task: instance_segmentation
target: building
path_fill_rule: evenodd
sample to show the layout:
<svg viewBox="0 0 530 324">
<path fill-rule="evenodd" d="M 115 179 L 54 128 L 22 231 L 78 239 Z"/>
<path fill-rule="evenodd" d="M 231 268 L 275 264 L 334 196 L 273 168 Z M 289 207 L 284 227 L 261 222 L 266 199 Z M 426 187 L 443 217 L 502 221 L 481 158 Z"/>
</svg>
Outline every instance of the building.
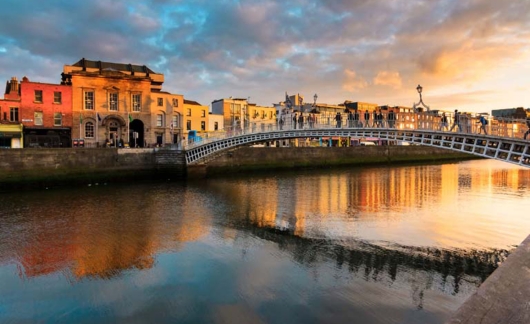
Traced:
<svg viewBox="0 0 530 324">
<path fill-rule="evenodd" d="M 528 116 L 530 116 L 530 108 L 525 110 L 522 106 L 517 108 L 497 109 L 492 110 L 492 116 L 495 118 L 501 118 L 520 119 L 524 119 Z"/>
<path fill-rule="evenodd" d="M 71 147 L 72 129 L 72 93 L 70 85 L 53 84 L 34 82 L 31 81 L 25 76 L 20 84 L 20 95 L 21 101 L 20 112 L 20 116 L 24 129 L 24 147 Z"/>
<path fill-rule="evenodd" d="M 71 84 L 72 90 L 73 137 L 84 138 L 86 146 L 111 146 L 118 147 L 125 144 L 137 147 L 142 147 L 156 145 L 162 136 L 162 143 L 166 138 L 167 124 L 166 120 L 159 126 L 153 121 L 152 104 L 152 97 L 151 92 L 160 92 L 164 79 L 163 74 L 156 73 L 146 66 L 96 61 L 90 61 L 83 58 L 72 65 L 64 65 L 63 70 L 63 84 Z M 166 110 L 157 108 L 158 112 Z"/>
<path fill-rule="evenodd" d="M 211 133 L 215 132 L 224 131 L 223 115 L 219 114 L 217 114 L 209 113 L 208 122 L 208 132 Z"/>
<path fill-rule="evenodd" d="M 246 112 L 248 108 L 248 99 L 236 98 L 231 97 L 227 99 L 220 99 L 212 101 L 212 114 L 219 114 L 223 116 L 223 120 L 224 126 L 226 131 L 232 131 L 236 129 L 239 129 L 243 126 L 244 118 L 247 114 Z"/>
<path fill-rule="evenodd" d="M 0 100 L 0 148 L 23 148 L 23 126 L 20 117 L 20 89 L 18 81 L 14 76 L 10 81 L 7 81 L 6 88 L 4 95 L 4 99 Z"/>
<path fill-rule="evenodd" d="M 179 144 L 182 134 L 184 99 L 183 95 L 173 94 L 162 91 L 151 91 L 151 112 L 152 114 L 150 123 L 155 139 L 155 145 L 160 146 L 170 144 Z"/>
<path fill-rule="evenodd" d="M 195 101 L 189 100 L 184 100 L 184 107 L 183 121 L 184 123 L 183 140 L 188 141 L 189 137 L 190 131 L 199 136 L 204 137 L 206 136 L 208 128 L 209 110 L 208 106 L 204 106 L 199 103 Z"/>
</svg>

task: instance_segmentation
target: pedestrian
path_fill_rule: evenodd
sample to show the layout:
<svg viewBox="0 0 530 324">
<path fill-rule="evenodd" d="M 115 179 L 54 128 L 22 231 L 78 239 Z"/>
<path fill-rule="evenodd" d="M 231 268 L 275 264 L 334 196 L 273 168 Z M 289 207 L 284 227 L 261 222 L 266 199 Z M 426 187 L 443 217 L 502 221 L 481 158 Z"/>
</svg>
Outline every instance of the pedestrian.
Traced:
<svg viewBox="0 0 530 324">
<path fill-rule="evenodd" d="M 394 128 L 395 124 L 394 125 L 395 121 L 395 115 L 393 111 L 394 110 L 390 110 L 388 114 L 388 122 L 389 128 Z"/>
<path fill-rule="evenodd" d="M 335 119 L 336 121 L 336 128 L 341 128 L 342 126 L 342 117 L 340 112 L 337 112 Z"/>
<path fill-rule="evenodd" d="M 370 122 L 369 124 L 370 118 L 370 114 L 367 109 L 364 114 L 365 126 L 366 127 L 370 127 Z"/>
<path fill-rule="evenodd" d="M 303 129 L 304 119 L 303 115 L 301 112 L 298 118 L 299 128 L 299 129 Z"/>
<path fill-rule="evenodd" d="M 453 120 L 453 124 L 451 128 L 450 127 L 450 131 L 453 131 L 454 128 L 457 127 L 459 132 L 463 131 L 462 130 L 460 123 L 460 114 L 456 108 L 455 110 Z"/>
<path fill-rule="evenodd" d="M 292 119 L 293 123 L 292 122 L 293 128 L 294 129 L 296 129 L 297 121 L 298 123 L 298 117 L 297 113 L 295 113 Z"/>
<path fill-rule="evenodd" d="M 384 126 L 384 117 L 382 113 L 382 111 L 380 108 L 378 115 L 378 119 L 379 127 L 383 128 Z"/>
<path fill-rule="evenodd" d="M 361 125 L 359 125 L 359 120 L 360 118 L 359 113 L 356 109 L 355 112 L 353 116 L 354 123 L 354 127 L 361 127 Z"/>
<path fill-rule="evenodd" d="M 526 119 L 526 124 L 528 128 L 528 129 L 524 134 L 524 139 L 526 140 L 528 135 L 530 134 L 530 117 L 529 115 Z"/>
<path fill-rule="evenodd" d="M 483 130 L 486 136 L 487 134 L 486 126 L 488 125 L 488 121 L 482 114 L 477 122 L 478 123 L 480 123 L 479 131 L 478 134 L 480 134 Z"/>
<path fill-rule="evenodd" d="M 348 111 L 348 127 L 351 128 L 353 127 L 353 122 L 354 118 L 352 117 L 354 117 L 352 111 Z"/>
<path fill-rule="evenodd" d="M 279 124 L 280 130 L 283 130 L 283 126 L 284 122 L 283 116 L 281 116 L 279 120 Z"/>
<path fill-rule="evenodd" d="M 448 119 L 445 113 L 446 112 L 443 112 L 441 118 L 440 126 L 439 130 L 441 131 L 445 129 L 446 132 L 448 129 Z"/>
</svg>

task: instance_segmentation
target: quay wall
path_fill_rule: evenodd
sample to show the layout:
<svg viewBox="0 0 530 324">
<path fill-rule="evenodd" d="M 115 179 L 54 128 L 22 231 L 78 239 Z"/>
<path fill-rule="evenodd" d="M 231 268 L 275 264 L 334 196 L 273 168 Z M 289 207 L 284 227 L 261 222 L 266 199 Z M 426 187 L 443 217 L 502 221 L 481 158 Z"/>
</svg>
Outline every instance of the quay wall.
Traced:
<svg viewBox="0 0 530 324">
<path fill-rule="evenodd" d="M 43 188 L 64 185 L 90 184 L 112 182 L 123 182 L 153 179 L 158 177 L 180 179 L 185 178 L 185 157 L 183 152 L 179 151 L 148 149 L 82 148 L 58 149 L 17 149 L 0 151 L 0 190 L 4 190 L 25 187 L 39 187 Z"/>
<path fill-rule="evenodd" d="M 423 162 L 431 162 L 475 158 L 470 155 L 441 149 L 419 146 L 361 146 L 357 147 L 282 147 L 278 148 L 256 147 L 241 147 L 222 152 L 197 165 L 185 166 L 185 152 L 165 149 L 123 149 L 101 148 L 41 149 L 0 150 L 0 191 L 21 187 L 50 187 L 62 185 L 92 184 L 110 182 L 128 182 L 153 179 L 178 180 L 189 178 L 199 178 L 230 173 L 276 169 L 327 167 L 350 165 L 364 165 Z"/>
<path fill-rule="evenodd" d="M 188 177 L 206 177 L 248 171 L 255 171 L 300 168 L 323 168 L 337 166 L 350 166 L 373 165 L 407 163 L 424 163 L 457 160 L 474 159 L 478 157 L 465 153 L 461 153 L 439 148 L 413 145 L 415 146 L 366 146 L 344 147 L 241 147 L 222 152 L 201 164 L 188 166 Z"/>
</svg>

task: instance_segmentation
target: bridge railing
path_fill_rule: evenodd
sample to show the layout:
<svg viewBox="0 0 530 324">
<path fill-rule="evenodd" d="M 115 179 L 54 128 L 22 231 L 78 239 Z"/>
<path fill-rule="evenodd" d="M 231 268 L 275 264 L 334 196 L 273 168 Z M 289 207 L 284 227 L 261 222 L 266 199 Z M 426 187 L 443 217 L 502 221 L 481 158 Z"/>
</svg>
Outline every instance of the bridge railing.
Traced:
<svg viewBox="0 0 530 324">
<path fill-rule="evenodd" d="M 304 113 L 301 120 L 298 113 L 294 119 L 294 114 L 287 114 L 280 116 L 274 120 L 262 122 L 256 122 L 246 119 L 241 123 L 225 126 L 223 130 L 207 133 L 197 141 L 190 141 L 184 144 L 184 148 L 189 148 L 223 139 L 244 135 L 278 131 L 322 129 L 385 129 L 437 131 L 449 133 L 484 133 L 479 120 L 479 115 L 461 114 L 458 125 L 454 123 L 454 115 L 447 114 L 448 123 L 442 123 L 440 114 L 429 112 L 396 112 L 393 119 L 387 112 L 382 112 L 382 118 L 374 120 L 374 114 L 370 114 L 369 119 L 365 119 L 362 112 L 357 120 L 347 113 L 340 114 L 340 120 L 334 115 Z M 524 134 L 528 129 L 524 119 L 502 118 L 494 118 L 487 116 L 488 123 L 485 127 L 487 135 L 509 138 L 523 138 Z"/>
</svg>

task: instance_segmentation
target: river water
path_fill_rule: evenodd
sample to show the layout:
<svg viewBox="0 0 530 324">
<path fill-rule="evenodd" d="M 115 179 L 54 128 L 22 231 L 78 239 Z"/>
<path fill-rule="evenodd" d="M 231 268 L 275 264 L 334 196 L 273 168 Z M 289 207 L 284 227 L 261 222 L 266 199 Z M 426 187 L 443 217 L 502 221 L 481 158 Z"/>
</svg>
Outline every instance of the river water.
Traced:
<svg viewBox="0 0 530 324">
<path fill-rule="evenodd" d="M 194 181 L 184 183 L 96 184 L 81 188 L 5 193 L 0 198 L 0 323 L 391 323 L 443 323 L 459 307 L 530 232 L 530 171 L 496 161 L 476 160 L 450 164 L 297 171 Z"/>
</svg>

